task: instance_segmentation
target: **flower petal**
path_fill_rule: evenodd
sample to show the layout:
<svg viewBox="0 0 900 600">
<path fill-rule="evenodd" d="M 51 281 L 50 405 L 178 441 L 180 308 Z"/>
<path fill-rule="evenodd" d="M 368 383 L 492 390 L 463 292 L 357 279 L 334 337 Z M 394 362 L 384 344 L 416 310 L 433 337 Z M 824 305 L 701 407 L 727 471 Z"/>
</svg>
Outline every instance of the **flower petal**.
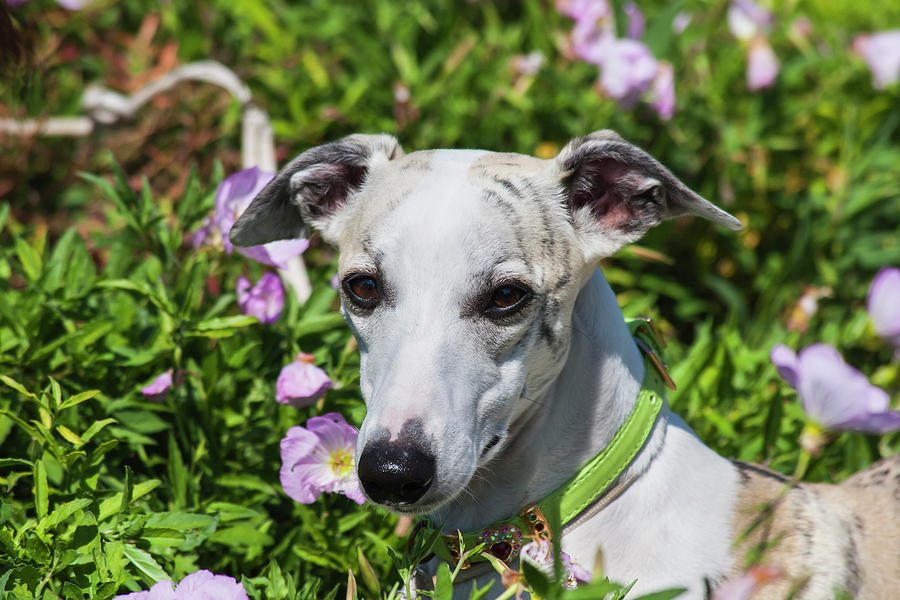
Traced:
<svg viewBox="0 0 900 600">
<path fill-rule="evenodd" d="M 141 393 L 151 401 L 162 401 L 166 394 L 173 384 L 173 370 L 170 369 L 160 374 L 149 384 L 141 389 Z"/>
<path fill-rule="evenodd" d="M 884 338 L 900 350 L 900 269 L 891 267 L 884 267 L 877 273 L 870 286 L 867 298 L 867 308 L 875 330 L 878 335 Z"/>
<path fill-rule="evenodd" d="M 900 80 L 900 29 L 868 34 L 859 35 L 854 41 L 853 48 L 856 53 L 862 56 L 868 65 L 873 77 L 873 86 L 877 89 L 884 89 Z"/>
<path fill-rule="evenodd" d="M 778 344 L 772 348 L 770 355 L 770 359 L 775 366 L 779 374 L 789 385 L 795 389 L 799 389 L 799 363 L 796 353 L 786 346 L 782 344 Z"/>
<path fill-rule="evenodd" d="M 281 403 L 300 407 L 307 406 L 313 403 L 329 389 L 333 387 L 333 383 L 323 370 L 308 362 L 296 360 L 282 368 L 276 383 L 276 400 Z"/>
<path fill-rule="evenodd" d="M 747 82 L 749 90 L 754 91 L 770 87 L 774 84 L 779 70 L 779 62 L 771 46 L 765 38 L 758 36 L 752 41 L 748 55 Z"/>
<path fill-rule="evenodd" d="M 175 590 L 175 600 L 249 600 L 244 586 L 230 576 L 216 575 L 206 570 L 201 570 L 187 576 L 179 583 Z"/>
<path fill-rule="evenodd" d="M 284 306 L 284 293 L 279 277 L 271 273 L 265 273 L 255 285 L 251 288 L 248 279 L 241 277 L 238 280 L 236 289 L 238 298 L 238 304 L 244 314 L 256 317 L 261 323 L 268 324 L 275 322 L 280 316 Z"/>
<path fill-rule="evenodd" d="M 805 410 L 815 421 L 827 428 L 841 430 L 856 428 L 850 424 L 863 422 L 870 413 L 870 406 L 883 407 L 886 402 L 883 391 L 871 384 L 863 374 L 845 362 L 837 350 L 826 344 L 815 344 L 803 349 L 798 356 L 800 379 L 798 390 Z"/>
</svg>

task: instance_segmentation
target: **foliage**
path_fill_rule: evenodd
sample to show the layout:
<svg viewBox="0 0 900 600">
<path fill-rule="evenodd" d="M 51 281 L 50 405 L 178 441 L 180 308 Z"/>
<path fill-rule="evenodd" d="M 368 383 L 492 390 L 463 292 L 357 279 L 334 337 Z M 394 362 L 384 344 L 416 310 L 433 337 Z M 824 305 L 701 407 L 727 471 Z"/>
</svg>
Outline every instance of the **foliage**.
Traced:
<svg viewBox="0 0 900 600">
<path fill-rule="evenodd" d="M 747 228 L 737 235 L 688 218 L 662 226 L 603 266 L 627 315 L 653 315 L 671 342 L 666 356 L 679 387 L 669 402 L 712 448 L 729 457 L 765 462 L 813 481 L 838 481 L 878 458 L 900 451 L 900 435 L 841 434 L 806 465 L 798 439 L 805 420 L 794 393 L 781 383 L 768 357 L 773 344 L 830 343 L 896 401 L 900 377 L 890 349 L 873 334 L 864 309 L 867 285 L 881 265 L 900 265 L 900 206 L 895 165 L 900 164 L 900 89 L 874 90 L 865 65 L 848 50 L 854 34 L 900 25 L 900 8 L 861 2 L 803 2 L 778 5 L 770 41 L 782 65 L 775 87 L 755 94 L 745 90 L 745 53 L 724 25 L 727 2 L 640 2 L 649 22 L 644 41 L 676 70 L 677 112 L 665 123 L 646 107 L 624 110 L 592 89 L 597 70 L 566 55 L 566 35 L 572 23 L 544 2 L 373 2 L 208 0 L 190 3 L 101 2 L 79 13 L 36 0 L 13 13 L 35 51 L 34 64 L 3 87 L 4 115 L 75 114 L 84 84 L 101 80 L 129 90 L 174 62 L 214 57 L 237 70 L 272 116 L 282 159 L 313 145 L 355 131 L 395 133 L 408 150 L 452 145 L 550 155 L 571 137 L 607 126 L 645 147 L 695 189 L 739 216 Z M 102 131 L 97 139 L 114 148 L 115 159 L 96 150 L 97 142 L 0 140 L 0 191 L 10 200 L 0 207 L 0 422 L 0 594 L 15 598 L 107 598 L 203 568 L 241 578 L 252 598 L 316 598 L 342 593 L 348 574 L 361 597 L 385 595 L 411 560 L 393 531 L 394 517 L 331 494 L 308 506 L 291 501 L 279 486 L 279 440 L 287 429 L 316 414 L 337 410 L 358 426 L 364 414 L 357 385 L 358 355 L 336 309 L 331 251 L 315 243 L 306 255 L 316 291 L 304 306 L 289 296 L 279 321 L 267 327 L 239 313 L 234 289 L 239 275 L 256 282 L 262 272 L 257 264 L 184 241 L 211 210 L 215 185 L 237 166 L 237 109 L 206 89 L 189 86 L 147 110 L 126 134 Z M 299 409 L 274 402 L 277 373 L 301 351 L 311 353 L 337 384 L 316 406 Z M 161 404 L 149 402 L 138 390 L 168 368 L 180 379 Z M 544 54 L 544 64 L 534 76 L 515 72 L 512 58 L 536 50 Z M 803 312 L 799 299 L 813 290 L 825 293 L 813 315 Z M 808 37 L 791 34 L 790 23 L 803 14 L 813 21 Z M 680 10 L 694 16 L 684 33 L 673 33 L 670 22 Z"/>
</svg>

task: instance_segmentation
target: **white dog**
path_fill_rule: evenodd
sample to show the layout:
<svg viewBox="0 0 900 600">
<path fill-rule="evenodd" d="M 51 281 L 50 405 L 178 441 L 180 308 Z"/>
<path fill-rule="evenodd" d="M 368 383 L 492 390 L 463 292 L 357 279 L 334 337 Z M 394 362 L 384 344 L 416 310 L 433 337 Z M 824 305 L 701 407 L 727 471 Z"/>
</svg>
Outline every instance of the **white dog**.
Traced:
<svg viewBox="0 0 900 600">
<path fill-rule="evenodd" d="M 607 130 L 571 141 L 554 160 L 472 150 L 432 150 L 405 155 L 393 136 L 357 135 L 308 150 L 289 163 L 257 197 L 231 230 L 231 241 L 244 246 L 301 236 L 309 225 L 339 249 L 343 315 L 360 345 L 362 393 L 369 408 L 356 446 L 358 474 L 369 499 L 401 514 L 426 514 L 446 532 L 462 531 L 505 560 L 513 560 L 527 537 L 556 539 L 577 562 L 590 568 L 602 547 L 604 573 L 617 582 L 636 581 L 633 594 L 685 586 L 685 598 L 700 599 L 727 577 L 743 570 L 748 549 L 760 551 L 762 563 L 775 566 L 782 575 L 761 589 L 757 598 L 831 598 L 840 591 L 864 599 L 900 598 L 900 457 L 891 458 L 838 486 L 799 484 L 758 466 L 733 462 L 708 449 L 666 405 L 662 384 L 668 375 L 657 359 L 657 342 L 648 328 L 632 334 L 603 275 L 595 265 L 666 218 L 695 214 L 737 231 L 741 223 L 690 190 L 649 155 Z M 561 512 L 563 531 L 551 532 L 546 511 Z M 442 541 L 435 551 L 450 559 L 458 549 Z"/>
</svg>

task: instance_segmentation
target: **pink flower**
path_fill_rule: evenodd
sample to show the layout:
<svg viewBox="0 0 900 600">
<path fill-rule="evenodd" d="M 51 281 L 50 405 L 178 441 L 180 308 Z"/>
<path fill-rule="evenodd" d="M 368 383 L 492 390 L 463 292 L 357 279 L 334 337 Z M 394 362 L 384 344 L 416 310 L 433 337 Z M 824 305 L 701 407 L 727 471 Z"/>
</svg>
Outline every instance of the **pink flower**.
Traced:
<svg viewBox="0 0 900 600">
<path fill-rule="evenodd" d="M 734 36 L 742 40 L 748 41 L 758 36 L 767 34 L 774 20 L 773 13 L 763 8 L 751 0 L 735 0 L 729 7 L 727 16 L 729 28 Z"/>
<path fill-rule="evenodd" d="M 893 346 L 900 354 L 900 269 L 892 267 L 884 267 L 877 273 L 870 286 L 867 299 L 867 306 L 875 332 Z"/>
<path fill-rule="evenodd" d="M 213 214 L 204 221 L 204 226 L 193 235 L 193 243 L 196 248 L 202 245 L 221 245 L 229 255 L 235 250 L 228 237 L 230 230 L 238 216 L 244 211 L 253 199 L 275 175 L 255 167 L 237 172 L 224 180 L 217 192 Z M 276 241 L 263 245 L 237 248 L 238 253 L 272 267 L 285 268 L 289 260 L 303 253 L 309 245 L 306 239 Z"/>
<path fill-rule="evenodd" d="M 663 120 L 669 120 L 674 115 L 676 102 L 674 84 L 674 72 L 670 63 L 660 61 L 657 70 L 653 83 L 651 105 Z"/>
<path fill-rule="evenodd" d="M 57 0 L 57 3 L 61 6 L 69 10 L 79 10 L 84 8 L 93 2 L 95 0 Z M 28 0 L 6 0 L 7 5 L 15 7 L 23 4 Z"/>
<path fill-rule="evenodd" d="M 872 74 L 874 88 L 882 89 L 900 80 L 900 29 L 870 34 L 864 34 L 856 37 L 853 44 L 853 50 L 866 61 Z"/>
<path fill-rule="evenodd" d="M 310 405 L 320 398 L 328 389 L 333 387 L 333 383 L 324 371 L 313 364 L 314 358 L 311 354 L 299 353 L 293 362 L 283 367 L 277 380 L 276 387 L 276 399 L 279 403 L 292 405 L 299 408 Z"/>
<path fill-rule="evenodd" d="M 745 573 L 739 576 L 725 581 L 715 592 L 712 597 L 712 600 L 748 600 L 757 589 L 761 586 L 771 582 L 780 576 L 780 572 L 776 568 L 762 565 L 757 565 L 752 567 Z"/>
<path fill-rule="evenodd" d="M 589 63 L 599 65 L 602 61 L 605 48 L 615 38 L 614 31 L 613 12 L 608 0 L 557 0 L 557 11 L 575 19 L 575 25 L 571 33 L 572 44 L 575 55 Z"/>
<path fill-rule="evenodd" d="M 674 18 L 672 24 L 672 31 L 677 34 L 683 33 L 690 24 L 692 20 L 692 14 L 685 12 L 679 12 Z"/>
<path fill-rule="evenodd" d="M 751 43 L 748 55 L 747 82 L 748 87 L 752 92 L 772 86 L 779 71 L 779 62 L 767 40 L 761 36 L 757 36 Z"/>
<path fill-rule="evenodd" d="M 871 384 L 863 374 L 845 362 L 837 350 L 829 345 L 820 343 L 806 347 L 798 355 L 782 344 L 773 347 L 770 357 L 782 378 L 798 392 L 805 411 L 816 424 L 827 429 L 857 431 L 873 433 L 885 433 L 900 429 L 900 411 L 889 411 L 889 396 L 884 390 Z"/>
<path fill-rule="evenodd" d="M 149 400 L 155 402 L 160 402 L 164 400 L 167 393 L 173 384 L 173 372 L 171 369 L 160 374 L 149 384 L 141 389 L 141 393 Z"/>
<path fill-rule="evenodd" d="M 543 63 L 544 57 L 540 51 L 534 51 L 526 55 L 515 55 L 511 61 L 511 65 L 514 71 L 519 75 L 532 76 L 536 74 Z"/>
<path fill-rule="evenodd" d="M 234 578 L 222 575 L 216 575 L 207 570 L 201 570 L 187 576 L 176 586 L 169 580 L 161 581 L 152 586 L 150 590 L 116 596 L 114 600 L 248 600 L 248 596 L 242 584 L 238 583 Z"/>
<path fill-rule="evenodd" d="M 261 323 L 268 324 L 277 321 L 281 314 L 284 306 L 284 292 L 280 280 L 277 275 L 270 273 L 265 273 L 253 288 L 247 278 L 239 277 L 236 288 L 239 307 L 244 314 L 258 318 Z"/>
<path fill-rule="evenodd" d="M 292 427 L 281 441 L 282 466 L 280 472 L 281 483 L 288 496 L 301 503 L 308 504 L 314 502 L 323 492 L 342 493 L 359 504 L 363 504 L 365 500 L 354 468 L 355 448 L 358 431 L 347 423 L 339 413 L 329 413 L 322 416 L 313 417 L 307 420 L 305 428 L 300 426 Z"/>
<path fill-rule="evenodd" d="M 617 39 L 610 45 L 601 66 L 600 83 L 604 93 L 626 107 L 630 107 L 634 105 L 642 93 L 649 88 L 656 75 L 657 69 L 657 62 L 647 46 L 640 41 L 628 39 Z"/>
<path fill-rule="evenodd" d="M 623 9 L 628 18 L 628 37 L 635 40 L 639 39 L 643 36 L 645 28 L 645 18 L 637 5 L 632 2 L 627 2 Z"/>
<path fill-rule="evenodd" d="M 553 578 L 554 560 L 552 543 L 546 540 L 535 540 L 524 545 L 521 550 L 521 561 L 530 564 L 549 578 Z M 580 583 L 589 583 L 592 579 L 591 573 L 573 561 L 568 553 L 560 552 L 560 560 L 562 564 L 564 580 L 563 584 L 566 589 L 575 589 Z"/>
</svg>

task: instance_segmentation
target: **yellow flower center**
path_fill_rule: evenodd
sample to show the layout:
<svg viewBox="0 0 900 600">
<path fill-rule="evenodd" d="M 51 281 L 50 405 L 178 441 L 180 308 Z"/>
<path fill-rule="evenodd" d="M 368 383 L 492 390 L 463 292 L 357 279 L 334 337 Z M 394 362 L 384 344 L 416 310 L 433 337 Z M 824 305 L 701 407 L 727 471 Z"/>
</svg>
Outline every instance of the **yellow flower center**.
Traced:
<svg viewBox="0 0 900 600">
<path fill-rule="evenodd" d="M 329 463 L 335 476 L 341 478 L 348 476 L 352 473 L 354 456 L 352 451 L 347 449 L 339 449 L 332 452 L 329 459 Z"/>
</svg>

